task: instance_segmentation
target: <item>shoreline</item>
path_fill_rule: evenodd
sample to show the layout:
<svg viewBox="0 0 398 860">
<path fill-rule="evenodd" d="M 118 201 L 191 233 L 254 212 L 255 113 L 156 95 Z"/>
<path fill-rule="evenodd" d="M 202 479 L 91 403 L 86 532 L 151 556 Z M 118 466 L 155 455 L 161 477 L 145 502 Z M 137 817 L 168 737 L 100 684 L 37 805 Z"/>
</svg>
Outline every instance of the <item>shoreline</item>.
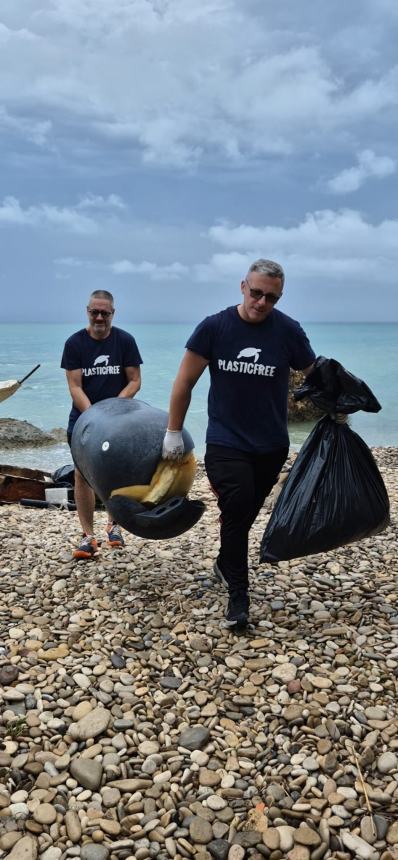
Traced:
<svg viewBox="0 0 398 860">
<path fill-rule="evenodd" d="M 205 499 L 208 508 L 196 527 L 178 538 L 162 542 L 144 541 L 126 533 L 126 550 L 113 553 L 104 542 L 106 514 L 96 513 L 97 533 L 103 540 L 98 561 L 73 563 L 69 553 L 80 532 L 75 513 L 2 505 L 0 529 L 3 538 L 0 571 L 2 645 L 0 649 L 0 857 L 59 860 L 77 856 L 81 860 L 150 860 L 281 857 L 297 860 L 361 857 L 371 860 L 395 860 L 398 855 L 398 564 L 397 560 L 398 448 L 378 449 L 375 455 L 390 495 L 393 522 L 382 534 L 330 552 L 267 566 L 258 564 L 258 548 L 270 509 L 270 502 L 262 509 L 250 536 L 251 626 L 238 637 L 222 626 L 226 597 L 222 586 L 214 584 L 211 573 L 218 546 L 218 510 L 200 464 L 191 496 Z"/>
<path fill-rule="evenodd" d="M 7 465 L 41 469 L 52 472 L 64 465 L 72 463 L 71 453 L 68 444 L 55 442 L 54 445 L 44 445 L 9 447 L 0 446 L 0 465 Z M 390 456 L 392 452 L 398 451 L 398 444 L 395 446 L 390 445 L 380 446 L 368 446 L 376 459 Z M 301 445 L 290 444 L 290 449 L 289 457 L 296 453 L 300 450 Z M 196 454 L 198 465 L 203 464 L 204 456 L 204 452 L 200 454 Z"/>
</svg>

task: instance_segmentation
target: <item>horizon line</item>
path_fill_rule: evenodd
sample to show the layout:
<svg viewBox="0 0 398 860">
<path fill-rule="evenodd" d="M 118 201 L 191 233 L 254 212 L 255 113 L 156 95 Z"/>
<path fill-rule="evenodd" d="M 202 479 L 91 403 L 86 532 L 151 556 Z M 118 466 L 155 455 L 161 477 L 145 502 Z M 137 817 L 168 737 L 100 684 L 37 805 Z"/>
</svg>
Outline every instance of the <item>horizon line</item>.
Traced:
<svg viewBox="0 0 398 860">
<path fill-rule="evenodd" d="M 332 325 L 394 325 L 398 324 L 398 319 L 394 320 L 346 320 L 342 321 L 336 320 L 310 320 L 300 320 L 300 324 L 305 325 L 311 324 Z M 0 321 L 0 325 L 60 325 L 83 326 L 84 321 L 80 321 L 66 320 L 61 322 L 58 320 L 12 320 Z M 142 320 L 124 321 L 120 324 L 116 323 L 115 326 L 121 328 L 125 325 L 198 325 L 198 320 L 151 320 Z"/>
</svg>

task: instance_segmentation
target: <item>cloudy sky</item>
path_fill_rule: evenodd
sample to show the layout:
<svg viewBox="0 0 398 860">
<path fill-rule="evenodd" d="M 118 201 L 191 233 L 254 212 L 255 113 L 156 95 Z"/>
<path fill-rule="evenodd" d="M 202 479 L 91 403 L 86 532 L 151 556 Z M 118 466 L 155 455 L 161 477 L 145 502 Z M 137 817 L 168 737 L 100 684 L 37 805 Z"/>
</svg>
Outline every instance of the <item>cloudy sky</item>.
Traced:
<svg viewBox="0 0 398 860">
<path fill-rule="evenodd" d="M 398 88 L 397 39 L 398 5 L 395 0 L 355 0 L 333 3 L 328 0 L 281 0 L 27 0 L 2 0 L 0 7 L 0 128 L 1 132 L 0 265 L 2 321 L 79 321 L 90 290 L 103 287 L 114 293 L 120 322 L 178 320 L 193 321 L 239 300 L 239 284 L 252 260 L 262 255 L 281 262 L 287 272 L 282 310 L 303 321 L 397 320 L 398 206 Z"/>
</svg>

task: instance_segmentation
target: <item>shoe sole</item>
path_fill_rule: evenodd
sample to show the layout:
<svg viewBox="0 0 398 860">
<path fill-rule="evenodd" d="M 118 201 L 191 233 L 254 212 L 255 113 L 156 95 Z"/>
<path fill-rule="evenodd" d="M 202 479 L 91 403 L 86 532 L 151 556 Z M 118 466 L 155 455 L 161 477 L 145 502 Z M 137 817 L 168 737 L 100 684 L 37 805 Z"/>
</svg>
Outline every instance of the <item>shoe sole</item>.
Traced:
<svg viewBox="0 0 398 860">
<path fill-rule="evenodd" d="M 92 553 L 87 553 L 83 551 L 77 551 L 73 553 L 73 558 L 78 560 L 82 560 L 95 559 L 97 558 L 99 554 L 98 552 Z"/>
<path fill-rule="evenodd" d="M 125 544 L 121 542 L 117 541 L 108 541 L 108 544 L 111 548 L 116 549 L 123 549 L 125 546 Z"/>
<path fill-rule="evenodd" d="M 248 615 L 243 614 L 232 620 L 225 619 L 224 623 L 226 628 L 243 628 L 247 626 L 249 620 Z"/>
</svg>

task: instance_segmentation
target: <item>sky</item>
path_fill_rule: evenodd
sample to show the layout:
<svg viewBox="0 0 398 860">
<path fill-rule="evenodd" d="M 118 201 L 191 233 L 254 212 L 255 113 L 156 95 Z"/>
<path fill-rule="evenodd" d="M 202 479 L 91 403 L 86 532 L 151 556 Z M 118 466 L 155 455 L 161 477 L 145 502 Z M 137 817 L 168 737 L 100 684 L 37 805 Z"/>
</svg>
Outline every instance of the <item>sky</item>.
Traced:
<svg viewBox="0 0 398 860">
<path fill-rule="evenodd" d="M 41 0 L 2 0 L 0 7 L 0 279 L 2 322 L 84 322 L 88 296 L 93 289 L 108 289 L 115 296 L 116 323 L 184 321 L 194 322 L 240 300 L 240 283 L 252 261 L 260 257 L 276 260 L 285 268 L 286 286 L 280 309 L 301 321 L 398 321 L 398 144 L 397 121 L 398 85 L 397 39 L 398 5 L 395 0 L 336 0 L 279 0 Z"/>
</svg>

